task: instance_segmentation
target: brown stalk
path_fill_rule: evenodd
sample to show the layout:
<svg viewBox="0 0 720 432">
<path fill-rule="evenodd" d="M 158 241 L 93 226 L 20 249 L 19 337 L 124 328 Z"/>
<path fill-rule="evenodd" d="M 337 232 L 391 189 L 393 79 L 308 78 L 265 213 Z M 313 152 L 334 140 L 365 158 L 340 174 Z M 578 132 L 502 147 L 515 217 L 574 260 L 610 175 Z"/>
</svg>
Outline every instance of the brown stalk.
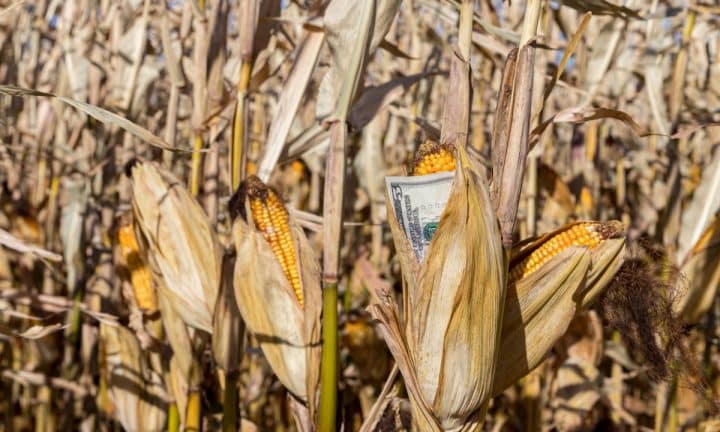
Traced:
<svg viewBox="0 0 720 432">
<path fill-rule="evenodd" d="M 206 108 L 207 88 L 207 68 L 208 46 L 209 40 L 207 36 L 208 32 L 208 21 L 205 9 L 206 0 L 197 0 L 197 8 L 193 8 L 193 22 L 195 27 L 193 52 L 194 72 L 193 90 L 192 133 L 192 143 L 193 153 L 191 163 L 191 169 L 189 190 L 193 197 L 198 196 L 202 180 L 202 155 L 200 151 L 205 147 L 203 135 Z"/>
<path fill-rule="evenodd" d="M 535 48 L 529 44 L 535 36 L 540 12 L 541 0 L 528 1 L 523 27 L 523 31 L 517 57 L 517 64 L 513 59 L 512 51 L 508 58 L 505 76 L 501 85 L 495 129 L 492 136 L 499 141 L 493 141 L 493 202 L 497 209 L 497 215 L 500 223 L 503 246 L 507 249 L 513 244 L 513 233 L 524 175 L 526 159 L 529 147 L 528 141 L 532 100 L 532 93 L 535 58 Z M 507 92 L 511 81 L 512 85 L 509 96 Z"/>
<path fill-rule="evenodd" d="M 170 78 L 170 92 L 168 102 L 164 140 L 171 146 L 175 146 L 175 139 L 177 130 L 178 114 L 178 108 L 181 88 L 185 85 L 185 79 L 180 66 L 180 61 L 171 45 L 170 32 L 170 20 L 168 16 L 169 13 L 166 7 L 160 20 L 160 33 L 163 50 L 166 59 L 168 74 Z M 172 161 L 172 152 L 168 151 L 164 151 L 163 155 L 164 167 L 170 168 Z"/>
</svg>

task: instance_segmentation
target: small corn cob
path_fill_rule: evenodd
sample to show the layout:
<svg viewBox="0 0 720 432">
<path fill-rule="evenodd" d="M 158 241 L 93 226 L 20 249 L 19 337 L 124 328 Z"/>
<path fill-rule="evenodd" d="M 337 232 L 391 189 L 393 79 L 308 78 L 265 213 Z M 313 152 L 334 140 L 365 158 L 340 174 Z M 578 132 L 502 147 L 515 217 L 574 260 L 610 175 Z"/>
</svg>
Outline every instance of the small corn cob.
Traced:
<svg viewBox="0 0 720 432">
<path fill-rule="evenodd" d="M 118 231 L 118 239 L 121 253 L 125 259 L 127 267 L 130 273 L 131 282 L 139 308 L 145 310 L 157 310 L 157 297 L 151 282 L 150 272 L 139 254 L 139 250 L 132 223 L 120 227 Z"/>
<path fill-rule="evenodd" d="M 454 154 L 454 149 L 449 145 L 442 145 L 429 141 L 427 141 L 420 146 L 418 150 L 414 161 L 412 175 L 417 176 L 455 170 L 456 164 L 456 160 Z"/>
<path fill-rule="evenodd" d="M 555 256 L 567 248 L 573 246 L 586 246 L 591 249 L 597 246 L 605 240 L 613 236 L 618 231 L 615 225 L 598 222 L 579 222 L 559 230 L 546 239 L 536 248 L 521 260 L 515 264 L 511 264 L 509 276 L 509 282 L 512 283 L 528 276 L 537 270 L 549 261 Z"/>
<path fill-rule="evenodd" d="M 290 231 L 288 220 L 288 213 L 284 205 L 275 192 L 264 184 L 256 176 L 252 176 L 247 179 L 246 186 L 253 220 L 274 253 L 294 291 L 300 305 L 304 307 L 304 299 L 295 251 L 295 246 Z"/>
</svg>

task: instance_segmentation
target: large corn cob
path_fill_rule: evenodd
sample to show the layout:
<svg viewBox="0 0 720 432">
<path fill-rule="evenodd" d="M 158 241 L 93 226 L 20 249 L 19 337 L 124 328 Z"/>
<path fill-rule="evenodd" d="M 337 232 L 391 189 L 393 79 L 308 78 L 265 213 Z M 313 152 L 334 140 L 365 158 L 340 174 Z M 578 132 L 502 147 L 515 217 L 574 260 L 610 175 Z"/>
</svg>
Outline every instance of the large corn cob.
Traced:
<svg viewBox="0 0 720 432">
<path fill-rule="evenodd" d="M 157 297 L 151 282 L 150 272 L 139 254 L 139 250 L 132 223 L 128 223 L 120 227 L 118 231 L 118 241 L 120 246 L 120 250 L 126 263 L 128 269 L 136 300 L 140 309 L 147 310 L 157 310 Z"/>
<path fill-rule="evenodd" d="M 420 146 L 418 150 L 414 161 L 412 175 L 417 176 L 455 170 L 456 164 L 456 160 L 454 154 L 454 149 L 449 145 L 442 145 L 429 141 L 427 141 Z"/>
<path fill-rule="evenodd" d="M 251 176 L 246 180 L 247 193 L 252 213 L 252 219 L 273 251 L 294 291 L 300 305 L 304 307 L 304 299 L 298 267 L 295 246 L 290 231 L 288 221 L 288 213 L 283 203 L 274 191 L 266 186 L 262 181 L 255 176 Z"/>
<path fill-rule="evenodd" d="M 553 233 L 536 248 L 518 262 L 515 257 L 511 258 L 511 265 L 509 277 L 509 282 L 512 283 L 530 275 L 568 247 L 575 246 L 586 246 L 592 249 L 618 232 L 615 225 L 598 222 L 580 222 L 568 226 Z"/>
</svg>

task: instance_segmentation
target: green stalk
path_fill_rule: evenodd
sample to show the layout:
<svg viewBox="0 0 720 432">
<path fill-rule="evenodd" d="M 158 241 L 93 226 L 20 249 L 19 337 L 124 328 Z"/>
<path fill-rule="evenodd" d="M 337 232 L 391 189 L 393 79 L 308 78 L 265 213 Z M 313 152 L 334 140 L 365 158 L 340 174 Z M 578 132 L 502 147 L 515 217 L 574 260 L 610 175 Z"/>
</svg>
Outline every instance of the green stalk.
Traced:
<svg viewBox="0 0 720 432">
<path fill-rule="evenodd" d="M 239 371 L 232 371 L 225 376 L 225 384 L 223 400 L 223 424 L 222 428 L 223 432 L 234 432 L 238 430 L 237 425 L 238 389 L 237 384 L 239 377 Z"/>
<path fill-rule="evenodd" d="M 338 335 L 337 328 L 337 303 L 338 295 L 337 282 L 326 282 L 323 292 L 323 315 L 322 338 L 323 342 L 321 364 L 321 377 L 320 400 L 318 432 L 332 432 L 336 430 L 337 390 L 337 339 Z"/>
<path fill-rule="evenodd" d="M 202 155 L 201 151 L 204 145 L 202 136 L 200 132 L 197 132 L 194 137 L 193 144 L 193 149 L 194 151 L 192 155 L 191 166 L 190 194 L 194 197 L 198 196 L 201 178 L 202 159 Z"/>
<path fill-rule="evenodd" d="M 678 429 L 678 387 L 677 378 L 673 378 L 671 385 L 670 394 L 671 399 L 669 412 L 668 419 L 668 432 L 676 432 Z"/>
<path fill-rule="evenodd" d="M 168 407 L 168 409 L 167 432 L 178 432 L 179 428 L 180 420 L 179 415 L 179 411 L 176 403 L 171 403 Z"/>
<path fill-rule="evenodd" d="M 201 408 L 201 400 L 199 387 L 195 389 L 191 390 L 188 397 L 188 401 L 186 413 L 186 421 L 185 432 L 200 432 Z"/>
</svg>

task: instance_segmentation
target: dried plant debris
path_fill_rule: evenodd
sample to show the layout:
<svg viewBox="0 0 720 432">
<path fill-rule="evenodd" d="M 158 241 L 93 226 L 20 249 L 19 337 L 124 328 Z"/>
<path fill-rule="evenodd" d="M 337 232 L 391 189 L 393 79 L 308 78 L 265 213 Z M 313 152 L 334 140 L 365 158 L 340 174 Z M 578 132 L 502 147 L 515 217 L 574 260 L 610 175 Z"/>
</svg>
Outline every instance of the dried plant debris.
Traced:
<svg viewBox="0 0 720 432">
<path fill-rule="evenodd" d="M 720 389 L 720 11 L 714 0 L 547 0 L 330 0 L 12 1 L 0 2 L 0 398 L 0 430 L 246 430 L 299 431 L 716 430 Z"/>
</svg>

